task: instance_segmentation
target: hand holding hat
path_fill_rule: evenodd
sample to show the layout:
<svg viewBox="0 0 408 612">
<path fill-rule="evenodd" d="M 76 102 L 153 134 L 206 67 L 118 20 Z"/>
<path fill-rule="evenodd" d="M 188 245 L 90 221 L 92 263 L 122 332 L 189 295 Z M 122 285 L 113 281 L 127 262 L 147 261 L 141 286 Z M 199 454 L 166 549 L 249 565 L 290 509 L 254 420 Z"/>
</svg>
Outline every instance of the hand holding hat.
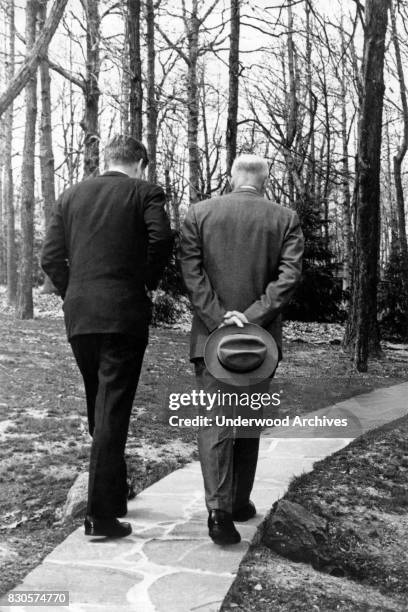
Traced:
<svg viewBox="0 0 408 612">
<path fill-rule="evenodd" d="M 229 325 L 235 325 L 242 328 L 244 324 L 248 324 L 248 320 L 244 313 L 237 311 L 227 311 L 224 315 L 224 320 L 219 326 L 219 328 Z"/>
<path fill-rule="evenodd" d="M 232 321 L 221 325 L 208 337 L 204 350 L 204 360 L 207 368 L 211 375 L 217 379 L 233 386 L 242 386 L 246 387 L 254 385 L 272 376 L 278 362 L 278 350 L 275 340 L 263 327 L 250 323 L 244 323 L 237 315 L 243 314 L 232 310 L 226 314 L 226 321 Z M 234 322 L 234 317 L 238 320 L 239 324 Z"/>
</svg>

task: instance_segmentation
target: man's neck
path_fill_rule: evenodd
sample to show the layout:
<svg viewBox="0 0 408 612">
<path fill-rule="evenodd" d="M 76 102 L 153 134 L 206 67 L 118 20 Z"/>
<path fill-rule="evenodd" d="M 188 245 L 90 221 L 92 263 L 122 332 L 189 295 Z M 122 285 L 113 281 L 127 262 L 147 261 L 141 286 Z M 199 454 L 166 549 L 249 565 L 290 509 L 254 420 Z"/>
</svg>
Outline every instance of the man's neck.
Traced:
<svg viewBox="0 0 408 612">
<path fill-rule="evenodd" d="M 108 172 L 113 171 L 117 172 L 121 172 L 130 176 L 129 171 L 129 169 L 125 167 L 117 165 L 112 165 L 114 166 L 110 166 L 105 170 Z"/>
</svg>

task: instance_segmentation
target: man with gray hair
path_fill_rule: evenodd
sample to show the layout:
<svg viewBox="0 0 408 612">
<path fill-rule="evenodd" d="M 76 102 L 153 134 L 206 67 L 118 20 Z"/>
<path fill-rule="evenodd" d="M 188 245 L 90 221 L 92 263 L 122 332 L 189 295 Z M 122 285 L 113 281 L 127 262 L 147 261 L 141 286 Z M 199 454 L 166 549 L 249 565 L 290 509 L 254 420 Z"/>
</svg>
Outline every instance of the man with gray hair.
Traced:
<svg viewBox="0 0 408 612">
<path fill-rule="evenodd" d="M 190 359 L 194 363 L 197 384 L 208 392 L 217 392 L 221 383 L 210 374 L 204 361 L 204 349 L 208 336 L 219 327 L 227 325 L 243 327 L 248 323 L 254 323 L 266 329 L 276 341 L 281 359 L 282 331 L 281 311 L 292 295 L 300 278 L 303 249 L 303 236 L 297 214 L 292 210 L 273 203 L 264 197 L 268 174 L 267 160 L 255 155 L 246 154 L 236 158 L 231 171 L 231 193 L 200 202 L 190 207 L 183 226 L 180 257 L 183 276 L 194 310 L 190 343 Z M 231 437 L 222 426 L 204 426 L 199 428 L 198 439 L 200 461 L 203 475 L 210 536 L 216 544 L 232 544 L 240 541 L 240 536 L 233 521 L 247 521 L 255 515 L 256 509 L 250 498 L 258 459 L 259 437 Z"/>
<path fill-rule="evenodd" d="M 92 438 L 89 474 L 87 515 L 85 519 L 85 534 L 91 536 L 123 537 L 132 533 L 130 524 L 116 520 L 127 513 L 127 479 L 124 454 L 131 411 L 147 342 L 152 305 L 148 294 L 157 286 L 171 252 L 173 239 L 165 208 L 165 196 L 162 188 L 143 180 L 148 158 L 145 146 L 131 136 L 117 135 L 110 140 L 105 149 L 106 171 L 99 176 L 90 177 L 64 191 L 59 198 L 43 245 L 42 266 L 64 300 L 63 308 L 68 338 L 84 381 L 86 396 L 89 432 Z"/>
</svg>

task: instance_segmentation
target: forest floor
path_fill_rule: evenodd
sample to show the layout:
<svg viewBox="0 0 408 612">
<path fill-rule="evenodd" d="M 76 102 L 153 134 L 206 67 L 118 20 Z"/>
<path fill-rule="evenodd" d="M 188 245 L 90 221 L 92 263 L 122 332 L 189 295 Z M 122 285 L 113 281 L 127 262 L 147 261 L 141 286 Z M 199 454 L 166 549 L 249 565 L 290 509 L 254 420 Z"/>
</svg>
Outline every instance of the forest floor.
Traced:
<svg viewBox="0 0 408 612">
<path fill-rule="evenodd" d="M 316 554 L 321 563 L 298 563 L 280 556 L 262 543 L 251 547 L 240 566 L 239 572 L 222 606 L 222 612 L 298 612 L 306 610 L 324 612 L 342 611 L 361 612 L 407 611 L 408 607 L 408 416 L 359 437 L 348 446 L 314 465 L 313 471 L 294 479 L 283 499 L 300 504 L 326 523 L 327 540 L 317 542 Z"/>
<path fill-rule="evenodd" d="M 82 518 L 61 522 L 61 512 L 69 489 L 79 473 L 86 471 L 90 444 L 81 379 L 67 343 L 58 298 L 36 294 L 36 319 L 29 321 L 16 321 L 4 303 L 4 293 L 0 292 L 0 442 L 0 595 L 12 588 L 60 542 L 81 523 Z M 185 323 L 177 326 L 152 329 L 133 411 L 127 448 L 128 461 L 136 486 L 140 490 L 186 462 L 196 458 L 195 430 L 169 427 L 166 407 L 169 392 L 188 392 L 193 386 L 192 368 L 188 361 L 188 332 Z M 340 349 L 341 325 L 288 323 L 285 332 L 284 359 L 273 382 L 273 390 L 281 392 L 282 403 L 279 415 L 306 413 L 376 388 L 396 384 L 407 379 L 408 352 L 398 345 L 386 345 L 382 359 L 370 361 L 369 373 L 364 374 L 353 372 L 349 358 Z"/>
</svg>

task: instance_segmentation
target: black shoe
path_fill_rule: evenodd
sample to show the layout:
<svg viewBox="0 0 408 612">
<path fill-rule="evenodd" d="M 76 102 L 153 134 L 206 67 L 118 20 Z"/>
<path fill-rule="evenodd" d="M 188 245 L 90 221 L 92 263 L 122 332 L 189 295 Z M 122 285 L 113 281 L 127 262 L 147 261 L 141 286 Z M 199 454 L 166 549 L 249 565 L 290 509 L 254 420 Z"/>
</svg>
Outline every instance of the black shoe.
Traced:
<svg viewBox="0 0 408 612">
<path fill-rule="evenodd" d="M 232 517 L 234 521 L 241 522 L 245 522 L 252 518 L 256 515 L 256 509 L 254 504 L 251 500 L 246 505 L 233 512 Z"/>
<path fill-rule="evenodd" d="M 210 511 L 208 519 L 209 536 L 216 544 L 220 545 L 235 544 L 241 541 L 241 537 L 234 525 L 231 514 L 222 510 L 215 509 Z"/>
<path fill-rule="evenodd" d="M 90 536 L 103 536 L 113 538 L 119 538 L 128 536 L 132 533 L 132 529 L 130 523 L 124 522 L 119 522 L 116 518 L 110 519 L 100 519 L 87 515 L 84 522 L 85 530 L 85 535 Z"/>
</svg>

